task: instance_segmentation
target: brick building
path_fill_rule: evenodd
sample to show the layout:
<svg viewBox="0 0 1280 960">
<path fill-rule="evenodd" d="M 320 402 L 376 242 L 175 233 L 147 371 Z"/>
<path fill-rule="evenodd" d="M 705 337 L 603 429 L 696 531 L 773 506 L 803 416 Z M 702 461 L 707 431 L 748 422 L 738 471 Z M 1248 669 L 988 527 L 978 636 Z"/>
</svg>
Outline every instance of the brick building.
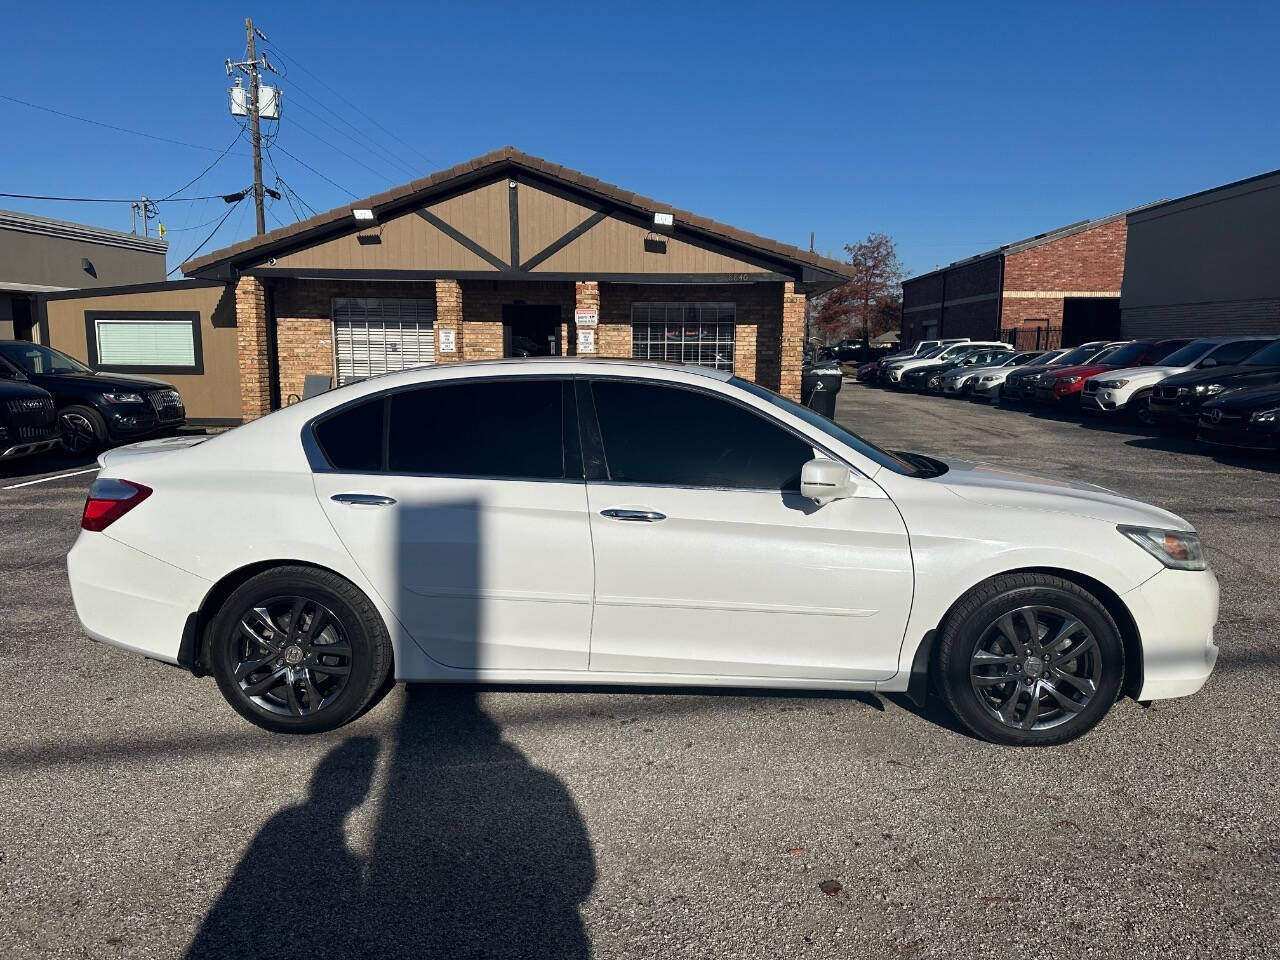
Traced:
<svg viewBox="0 0 1280 960">
<path fill-rule="evenodd" d="M 943 337 L 1017 340 L 1019 346 L 1055 346 L 1117 336 L 1120 330 L 1119 301 L 1124 273 L 1127 232 L 1126 212 L 1091 221 L 1084 221 L 1000 247 L 903 282 L 902 344 Z"/>
<path fill-rule="evenodd" d="M 171 300 L 180 296 L 196 342 L 218 342 L 222 357 L 233 339 L 236 362 L 203 363 L 200 369 L 154 366 L 155 373 L 186 382 L 183 392 L 210 396 L 211 415 L 189 407 L 193 419 L 253 419 L 302 396 L 310 376 L 340 382 L 425 363 L 554 354 L 649 358 L 715 366 L 793 397 L 799 397 L 806 299 L 847 281 L 847 265 L 676 209 L 508 147 L 417 181 L 184 263 L 185 283 L 147 291 L 141 300 L 127 288 L 97 294 L 122 297 L 140 324 L 166 322 Z M 72 298 L 48 302 L 40 329 L 47 342 L 81 356 L 95 335 L 91 321 Z M 238 417 L 224 416 L 234 397 Z"/>
</svg>

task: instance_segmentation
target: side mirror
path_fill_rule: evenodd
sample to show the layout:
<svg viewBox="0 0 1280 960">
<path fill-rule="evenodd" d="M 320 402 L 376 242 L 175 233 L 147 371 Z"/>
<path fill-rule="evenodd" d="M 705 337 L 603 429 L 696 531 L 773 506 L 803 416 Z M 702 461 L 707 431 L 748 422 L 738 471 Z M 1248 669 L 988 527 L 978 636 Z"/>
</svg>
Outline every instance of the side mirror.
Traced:
<svg viewBox="0 0 1280 960">
<path fill-rule="evenodd" d="M 802 468 L 800 489 L 801 495 L 821 505 L 834 500 L 847 498 L 855 495 L 857 484 L 849 469 L 840 463 L 824 458 L 815 458 L 805 463 Z"/>
<path fill-rule="evenodd" d="M 1208 357 L 1200 362 L 1199 367 L 1202 368 L 1209 368 L 1218 366 L 1218 361 L 1212 357 Z"/>
</svg>

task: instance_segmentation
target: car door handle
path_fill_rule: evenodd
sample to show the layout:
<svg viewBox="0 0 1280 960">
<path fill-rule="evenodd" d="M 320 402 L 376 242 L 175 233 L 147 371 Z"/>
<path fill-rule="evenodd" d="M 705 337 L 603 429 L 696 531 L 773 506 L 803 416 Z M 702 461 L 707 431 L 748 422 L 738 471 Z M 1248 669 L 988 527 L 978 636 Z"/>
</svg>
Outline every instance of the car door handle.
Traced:
<svg viewBox="0 0 1280 960">
<path fill-rule="evenodd" d="M 633 522 L 655 522 L 665 520 L 667 516 L 656 511 L 639 509 L 627 509 L 610 508 L 601 511 L 602 516 L 612 519 Z"/>
<path fill-rule="evenodd" d="M 368 505 L 372 506 L 391 505 L 397 502 L 394 498 L 386 496 L 361 493 L 341 493 L 331 496 L 331 500 L 336 502 L 355 505 Z"/>
</svg>

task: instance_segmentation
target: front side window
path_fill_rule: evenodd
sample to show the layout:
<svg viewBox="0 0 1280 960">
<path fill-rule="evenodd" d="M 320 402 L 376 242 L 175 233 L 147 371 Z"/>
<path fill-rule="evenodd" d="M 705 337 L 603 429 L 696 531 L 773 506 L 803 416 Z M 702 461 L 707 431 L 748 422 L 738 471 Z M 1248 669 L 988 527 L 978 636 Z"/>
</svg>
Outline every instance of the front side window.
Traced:
<svg viewBox="0 0 1280 960">
<path fill-rule="evenodd" d="M 88 311 L 85 316 L 90 365 L 97 369 L 110 371 L 201 372 L 199 314 L 194 312 L 106 311 Z"/>
<path fill-rule="evenodd" d="M 37 344 L 13 341 L 5 344 L 0 344 L 0 351 L 6 359 L 25 373 L 31 375 L 93 372 L 91 368 L 56 350 Z"/>
<path fill-rule="evenodd" d="M 732 372 L 734 368 L 736 306 L 732 303 L 633 303 L 632 308 L 633 357 L 699 365 Z"/>
<path fill-rule="evenodd" d="M 596 380 L 592 389 L 610 481 L 689 487 L 797 491 L 803 464 L 814 457 L 811 444 L 754 412 L 731 401 L 694 390 L 643 382 Z"/>
<path fill-rule="evenodd" d="M 559 479 L 581 475 L 581 464 L 565 466 L 563 380 L 522 378 L 461 382 L 414 388 L 373 397 L 318 420 L 313 434 L 328 461 L 336 470 L 512 479 Z"/>
</svg>

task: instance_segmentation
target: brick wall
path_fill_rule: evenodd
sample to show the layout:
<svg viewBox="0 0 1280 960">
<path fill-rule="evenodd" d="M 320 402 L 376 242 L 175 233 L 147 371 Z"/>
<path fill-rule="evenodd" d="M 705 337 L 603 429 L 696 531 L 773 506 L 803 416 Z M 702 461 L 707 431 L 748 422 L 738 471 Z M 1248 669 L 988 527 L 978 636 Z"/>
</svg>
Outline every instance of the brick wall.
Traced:
<svg viewBox="0 0 1280 960">
<path fill-rule="evenodd" d="M 1124 216 L 1110 222 L 1080 233 L 1047 242 L 1006 256 L 1004 291 L 1065 291 L 1120 292 L 1123 277 L 1127 226 Z"/>
<path fill-rule="evenodd" d="M 463 359 L 463 334 L 462 325 L 463 307 L 461 286 L 457 280 L 435 280 L 436 314 L 435 347 L 435 358 L 437 363 L 452 363 Z M 454 335 L 455 352 L 447 353 L 441 350 L 441 331 L 452 331 Z"/>
<path fill-rule="evenodd" d="M 265 290 L 261 282 L 254 277 L 241 277 L 236 285 L 235 295 L 242 416 L 246 422 L 270 413 L 270 397 L 267 346 Z"/>
<path fill-rule="evenodd" d="M 801 383 L 803 359 L 804 322 L 806 295 L 795 290 L 793 282 L 783 283 L 781 319 L 781 360 L 778 392 L 793 400 L 799 401 L 801 396 Z"/>
<path fill-rule="evenodd" d="M 617 325 L 613 325 L 609 331 L 608 349 L 614 352 L 607 352 L 603 340 L 604 328 L 599 324 L 600 296 L 600 287 L 597 281 L 583 281 L 575 283 L 575 309 L 593 309 L 597 311 L 597 337 L 596 348 L 596 356 L 629 357 L 631 353 L 629 330 L 623 343 L 618 335 Z M 566 355 L 576 355 L 576 326 L 571 313 L 562 328 L 562 352 Z"/>
<path fill-rule="evenodd" d="M 436 288 L 433 283 L 397 283 L 307 280 L 272 280 L 273 305 L 276 318 L 277 346 L 281 402 L 288 403 L 291 395 L 302 396 L 305 377 L 310 374 L 335 375 L 333 356 L 332 300 L 336 297 L 372 297 L 434 300 Z"/>
<path fill-rule="evenodd" d="M 635 303 L 681 303 L 716 302 L 735 303 L 735 336 L 734 373 L 774 390 L 780 388 L 784 308 L 782 283 L 726 284 L 680 284 L 662 285 L 603 283 L 599 285 L 600 309 L 598 348 L 602 357 L 632 357 L 631 307 Z M 795 299 L 799 301 L 799 327 L 795 329 L 795 313 L 789 314 L 792 325 L 788 349 L 796 372 L 802 363 L 804 294 L 795 294 L 792 286 L 790 310 L 797 309 Z"/>
</svg>

